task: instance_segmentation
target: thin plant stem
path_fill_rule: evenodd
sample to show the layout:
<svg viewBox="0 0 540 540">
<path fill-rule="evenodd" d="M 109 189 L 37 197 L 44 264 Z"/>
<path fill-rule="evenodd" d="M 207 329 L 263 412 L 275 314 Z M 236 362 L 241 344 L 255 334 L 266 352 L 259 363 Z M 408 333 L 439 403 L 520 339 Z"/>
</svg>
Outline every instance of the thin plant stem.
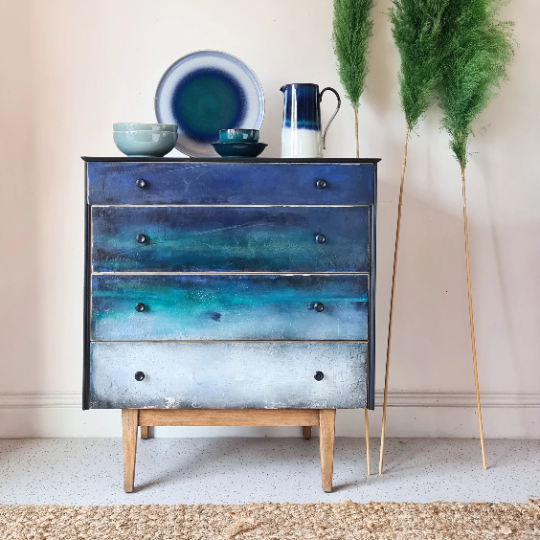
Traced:
<svg viewBox="0 0 540 540">
<path fill-rule="evenodd" d="M 466 187 L 465 168 L 462 164 L 461 168 L 462 186 L 463 212 L 466 264 L 468 295 L 468 301 L 470 324 L 471 339 L 473 364 L 475 384 L 477 408 L 478 420 L 481 448 L 483 466 L 484 470 L 487 469 L 486 460 L 484 438 L 479 387 L 477 362 L 475 340 L 473 312 L 472 296 L 470 270 L 469 248 L 468 235 L 468 227 L 466 203 Z"/>
<path fill-rule="evenodd" d="M 381 440 L 379 468 L 379 475 L 382 475 L 383 466 L 385 435 L 387 404 L 390 360 L 392 333 L 393 315 L 394 309 L 395 287 L 397 271 L 398 251 L 399 246 L 400 228 L 402 212 L 402 206 L 407 157 L 408 143 L 410 130 L 410 126 L 407 125 L 404 147 L 404 152 L 401 179 L 399 197 L 395 243 L 392 278 L 390 308 L 388 334 L 386 367 L 384 395 Z"/>
<path fill-rule="evenodd" d="M 354 107 L 355 121 L 355 131 L 356 151 L 356 158 L 359 158 L 359 144 L 358 125 L 358 107 Z"/>
</svg>

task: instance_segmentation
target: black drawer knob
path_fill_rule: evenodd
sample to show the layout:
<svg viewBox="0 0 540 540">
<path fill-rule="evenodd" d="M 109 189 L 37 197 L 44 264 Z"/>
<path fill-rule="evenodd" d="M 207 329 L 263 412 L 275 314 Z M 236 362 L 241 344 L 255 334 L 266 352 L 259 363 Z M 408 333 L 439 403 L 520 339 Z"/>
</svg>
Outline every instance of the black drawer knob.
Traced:
<svg viewBox="0 0 540 540">
<path fill-rule="evenodd" d="M 314 376 L 315 380 L 320 381 L 324 378 L 324 373 L 320 371 L 317 371 Z"/>
<path fill-rule="evenodd" d="M 138 370 L 135 374 L 135 379 L 140 382 L 141 381 L 143 381 L 145 377 L 145 374 L 143 372 L 139 371 Z"/>
<path fill-rule="evenodd" d="M 137 187 L 143 189 L 147 187 L 147 183 L 144 179 L 140 178 L 141 179 L 137 179 L 136 184 Z"/>
<path fill-rule="evenodd" d="M 135 307 L 135 308 L 137 312 L 142 312 L 146 310 L 146 307 L 144 303 L 137 303 Z"/>
<path fill-rule="evenodd" d="M 315 238 L 317 243 L 322 244 L 326 242 L 326 237 L 322 234 L 317 234 Z"/>
<path fill-rule="evenodd" d="M 325 307 L 323 303 L 319 302 L 315 302 L 317 303 L 314 303 L 314 307 L 315 311 L 320 312 L 324 311 Z"/>
<path fill-rule="evenodd" d="M 143 234 L 138 234 L 136 238 L 137 242 L 142 244 L 146 242 L 147 241 L 147 237 Z"/>
<path fill-rule="evenodd" d="M 327 182 L 323 179 L 319 179 L 318 181 L 317 179 L 316 185 L 318 189 L 325 189 L 327 186 Z"/>
</svg>

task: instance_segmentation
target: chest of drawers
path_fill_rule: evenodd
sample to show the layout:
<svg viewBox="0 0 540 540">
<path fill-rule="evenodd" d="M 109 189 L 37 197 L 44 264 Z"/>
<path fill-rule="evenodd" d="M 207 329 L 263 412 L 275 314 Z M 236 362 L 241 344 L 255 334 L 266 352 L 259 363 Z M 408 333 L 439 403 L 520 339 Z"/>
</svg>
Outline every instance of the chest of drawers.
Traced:
<svg viewBox="0 0 540 540">
<path fill-rule="evenodd" d="M 320 426 L 322 463 L 330 441 L 333 447 L 335 409 L 374 407 L 374 331 L 376 160 L 231 160 L 86 158 L 85 327 L 83 409 L 123 409 L 125 489 L 132 492 L 137 428 L 145 435 L 149 425 L 295 425 Z M 331 486 L 331 452 L 329 481 L 323 470 L 323 487 Z"/>
</svg>

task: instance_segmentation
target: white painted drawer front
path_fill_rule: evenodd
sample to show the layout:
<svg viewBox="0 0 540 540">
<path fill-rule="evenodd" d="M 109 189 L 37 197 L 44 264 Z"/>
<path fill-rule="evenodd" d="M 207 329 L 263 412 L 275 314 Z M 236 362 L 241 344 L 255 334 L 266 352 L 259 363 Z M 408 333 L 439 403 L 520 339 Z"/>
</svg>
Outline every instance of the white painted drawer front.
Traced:
<svg viewBox="0 0 540 540">
<path fill-rule="evenodd" d="M 279 409 L 285 408 L 341 409 L 366 407 L 367 344 L 358 342 L 286 343 L 261 342 L 211 343 L 116 343 L 91 343 L 90 366 L 91 383 L 90 394 L 90 409 L 156 408 L 217 408 L 228 409 L 261 408 Z M 143 380 L 135 380 L 136 372 L 144 374 Z M 316 380 L 315 375 L 318 371 L 323 374 L 322 380 Z"/>
</svg>

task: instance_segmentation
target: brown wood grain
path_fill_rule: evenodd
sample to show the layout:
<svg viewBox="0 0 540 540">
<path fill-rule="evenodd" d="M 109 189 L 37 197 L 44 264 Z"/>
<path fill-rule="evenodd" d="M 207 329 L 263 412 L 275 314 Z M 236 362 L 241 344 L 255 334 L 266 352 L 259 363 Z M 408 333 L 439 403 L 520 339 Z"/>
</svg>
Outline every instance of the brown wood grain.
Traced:
<svg viewBox="0 0 540 540">
<path fill-rule="evenodd" d="M 124 489 L 126 493 L 133 493 L 134 485 L 137 440 L 138 420 L 139 411 L 136 409 L 122 409 L 122 416 L 123 449 L 124 479 Z"/>
<path fill-rule="evenodd" d="M 336 410 L 320 410 L 319 415 L 320 429 L 319 427 L 320 449 L 322 487 L 325 492 L 332 492 L 332 486 L 333 463 L 334 449 L 335 423 L 335 418 Z"/>
<path fill-rule="evenodd" d="M 307 440 L 311 439 L 311 437 L 312 431 L 311 426 L 303 426 L 302 431 L 303 429 L 303 438 Z"/>
<path fill-rule="evenodd" d="M 148 409 L 139 411 L 138 423 L 142 426 L 306 426 L 319 425 L 319 417 L 318 410 L 304 409 L 271 410 L 249 409 L 242 410 L 234 409 L 176 409 L 172 410 Z"/>
<path fill-rule="evenodd" d="M 152 427 L 150 426 L 141 426 L 141 439 L 147 439 L 152 438 Z"/>
</svg>

